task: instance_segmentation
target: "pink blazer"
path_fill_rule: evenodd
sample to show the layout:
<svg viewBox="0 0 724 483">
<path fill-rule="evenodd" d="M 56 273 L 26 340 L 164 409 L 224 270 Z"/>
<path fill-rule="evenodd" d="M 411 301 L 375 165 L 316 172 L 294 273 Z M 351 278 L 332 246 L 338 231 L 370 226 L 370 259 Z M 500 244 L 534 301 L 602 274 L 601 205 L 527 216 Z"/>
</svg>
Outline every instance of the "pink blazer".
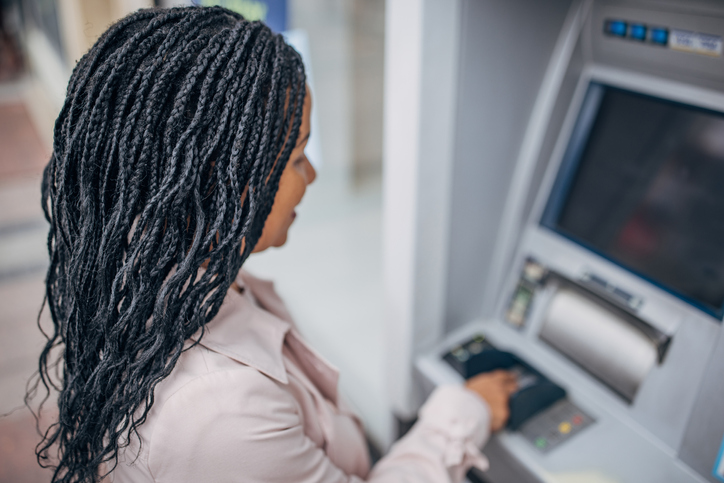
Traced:
<svg viewBox="0 0 724 483">
<path fill-rule="evenodd" d="M 488 462 L 479 450 L 489 436 L 489 410 L 484 400 L 462 387 L 450 386 L 437 389 L 420 411 L 418 421 L 410 432 L 393 446 L 392 451 L 371 469 L 361 421 L 344 405 L 337 392 L 338 371 L 304 342 L 272 284 L 241 271 L 237 281 L 244 293 L 230 289 L 217 316 L 208 325 L 199 345 L 183 353 L 171 374 L 156 387 L 154 404 L 145 423 L 139 427 L 139 438 L 133 438 L 120 454 L 119 463 L 109 478 L 116 483 L 168 483 L 277 482 L 281 483 L 404 482 L 459 482 L 471 466 L 487 469 Z"/>
</svg>

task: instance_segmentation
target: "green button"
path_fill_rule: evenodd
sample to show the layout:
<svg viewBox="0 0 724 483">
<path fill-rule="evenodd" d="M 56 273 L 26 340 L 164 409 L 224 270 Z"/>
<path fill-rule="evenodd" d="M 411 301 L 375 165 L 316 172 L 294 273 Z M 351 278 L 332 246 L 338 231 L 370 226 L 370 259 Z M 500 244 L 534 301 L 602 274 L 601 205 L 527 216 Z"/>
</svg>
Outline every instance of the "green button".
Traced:
<svg viewBox="0 0 724 483">
<path fill-rule="evenodd" d="M 544 438 L 540 437 L 536 439 L 535 444 L 537 447 L 542 449 L 546 447 L 547 444 L 547 440 Z"/>
</svg>

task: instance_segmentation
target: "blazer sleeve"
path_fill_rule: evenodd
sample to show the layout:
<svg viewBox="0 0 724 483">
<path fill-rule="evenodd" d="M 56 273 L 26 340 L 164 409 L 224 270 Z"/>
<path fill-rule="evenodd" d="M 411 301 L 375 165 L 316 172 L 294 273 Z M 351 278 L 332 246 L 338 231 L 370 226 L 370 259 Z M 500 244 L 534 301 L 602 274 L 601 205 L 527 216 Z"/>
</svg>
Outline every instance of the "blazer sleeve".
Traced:
<svg viewBox="0 0 724 483">
<path fill-rule="evenodd" d="M 486 468 L 487 462 L 478 449 L 488 437 L 489 419 L 487 406 L 478 396 L 461 387 L 446 387 L 437 390 L 421 410 L 419 420 L 410 432 L 392 447 L 391 452 L 372 469 L 366 480 L 346 474 L 331 462 L 324 451 L 305 435 L 299 407 L 293 396 L 279 383 L 251 368 L 240 370 L 211 373 L 192 380 L 169 398 L 160 410 L 149 442 L 148 455 L 149 470 L 157 483 L 239 482 L 262 483 L 359 483 L 366 481 L 377 483 L 444 483 L 460 481 L 471 465 Z"/>
</svg>

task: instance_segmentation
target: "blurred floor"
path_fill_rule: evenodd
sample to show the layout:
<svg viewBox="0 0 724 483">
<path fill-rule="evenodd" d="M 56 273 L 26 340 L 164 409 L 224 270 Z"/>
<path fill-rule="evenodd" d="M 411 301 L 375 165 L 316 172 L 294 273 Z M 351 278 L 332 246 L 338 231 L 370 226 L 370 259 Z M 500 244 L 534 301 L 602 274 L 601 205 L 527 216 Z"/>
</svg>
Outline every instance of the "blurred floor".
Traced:
<svg viewBox="0 0 724 483">
<path fill-rule="evenodd" d="M 35 459 L 34 448 L 39 440 L 33 416 L 23 405 L 26 383 L 35 370 L 44 339 L 36 324 L 43 297 L 43 281 L 47 255 L 45 244 L 47 229 L 40 205 L 40 176 L 49 154 L 49 149 L 42 142 L 25 103 L 26 86 L 23 81 L 0 84 L 0 416 L 0 483 L 37 483 L 49 481 L 50 472 L 39 467 Z"/>
</svg>

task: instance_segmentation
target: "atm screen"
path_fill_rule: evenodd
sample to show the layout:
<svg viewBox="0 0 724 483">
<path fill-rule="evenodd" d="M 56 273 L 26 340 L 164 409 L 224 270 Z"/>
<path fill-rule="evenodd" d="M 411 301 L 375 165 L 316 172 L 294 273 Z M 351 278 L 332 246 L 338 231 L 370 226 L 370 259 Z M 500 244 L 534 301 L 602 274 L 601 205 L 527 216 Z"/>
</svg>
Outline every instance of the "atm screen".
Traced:
<svg viewBox="0 0 724 483">
<path fill-rule="evenodd" d="M 587 93 L 542 220 L 543 225 L 618 264 L 720 319 L 724 305 L 724 114 L 598 84 L 592 82 Z"/>
</svg>

